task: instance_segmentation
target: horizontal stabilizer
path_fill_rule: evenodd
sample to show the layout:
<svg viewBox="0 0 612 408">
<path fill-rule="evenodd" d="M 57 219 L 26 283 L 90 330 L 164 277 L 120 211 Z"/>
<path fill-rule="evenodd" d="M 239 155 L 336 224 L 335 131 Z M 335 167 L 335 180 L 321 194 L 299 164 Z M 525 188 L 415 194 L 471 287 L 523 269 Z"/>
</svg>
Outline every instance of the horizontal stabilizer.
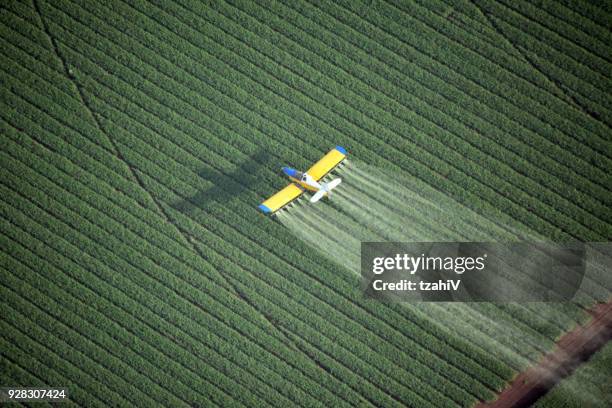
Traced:
<svg viewBox="0 0 612 408">
<path fill-rule="evenodd" d="M 337 178 L 327 183 L 322 187 L 325 188 L 326 188 L 328 192 L 339 185 L 342 181 L 342 179 L 341 178 Z"/>
<path fill-rule="evenodd" d="M 322 197 L 331 192 L 331 190 L 338 186 L 342 181 L 342 179 L 341 178 L 337 178 L 327 183 L 324 183 L 320 189 L 311 197 L 310 201 L 311 203 L 315 203 L 321 199 Z"/>
</svg>

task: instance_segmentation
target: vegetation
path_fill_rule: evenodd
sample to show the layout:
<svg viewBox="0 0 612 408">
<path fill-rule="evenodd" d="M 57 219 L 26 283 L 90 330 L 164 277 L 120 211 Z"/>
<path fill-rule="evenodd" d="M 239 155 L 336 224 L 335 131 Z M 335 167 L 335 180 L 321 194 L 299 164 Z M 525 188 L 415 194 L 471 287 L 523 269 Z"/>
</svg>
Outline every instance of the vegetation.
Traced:
<svg viewBox="0 0 612 408">
<path fill-rule="evenodd" d="M 35 0 L 0 4 L 0 93 L 0 250 L 0 385 L 68 386 L 74 403 L 90 406 L 177 405 L 215 406 L 468 406 L 493 397 L 519 369 L 550 349 L 560 334 L 585 317 L 581 305 L 436 305 L 431 307 L 382 304 L 365 300 L 356 275 L 297 240 L 282 224 L 257 212 L 259 202 L 286 184 L 278 168 L 285 163 L 305 169 L 333 145 L 344 145 L 354 158 L 378 168 L 414 178 L 501 225 L 513 225 L 556 240 L 609 241 L 612 232 L 611 185 L 610 11 L 605 6 L 498 1 L 452 2 L 434 1 L 306 1 L 290 2 L 124 0 L 112 2 Z M 454 326 L 469 326 L 469 337 L 458 336 Z"/>
<path fill-rule="evenodd" d="M 609 381 L 609 379 L 612 374 L 612 343 L 607 345 L 590 358 L 590 360 L 580 367 L 569 377 L 563 380 L 537 402 L 534 406 L 538 408 L 564 408 L 588 406 L 595 407 L 608 407 L 612 402 L 612 390 Z"/>
</svg>

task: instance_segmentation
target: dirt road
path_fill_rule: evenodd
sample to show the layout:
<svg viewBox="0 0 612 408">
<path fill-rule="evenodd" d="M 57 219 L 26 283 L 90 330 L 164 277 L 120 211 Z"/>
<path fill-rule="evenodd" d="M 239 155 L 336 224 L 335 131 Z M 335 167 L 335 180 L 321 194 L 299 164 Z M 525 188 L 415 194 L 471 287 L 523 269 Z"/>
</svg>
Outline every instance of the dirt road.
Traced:
<svg viewBox="0 0 612 408">
<path fill-rule="evenodd" d="M 605 303 L 598 304 L 588 311 L 594 317 L 586 324 L 578 327 L 562 336 L 557 343 L 555 349 L 543 357 L 539 363 L 518 375 L 499 395 L 496 401 L 488 403 L 479 403 L 476 408 L 494 407 L 499 408 L 509 408 L 528 407 L 544 394 L 558 382 L 573 372 L 581 363 L 585 361 L 605 344 L 612 339 L 612 301 Z"/>
</svg>

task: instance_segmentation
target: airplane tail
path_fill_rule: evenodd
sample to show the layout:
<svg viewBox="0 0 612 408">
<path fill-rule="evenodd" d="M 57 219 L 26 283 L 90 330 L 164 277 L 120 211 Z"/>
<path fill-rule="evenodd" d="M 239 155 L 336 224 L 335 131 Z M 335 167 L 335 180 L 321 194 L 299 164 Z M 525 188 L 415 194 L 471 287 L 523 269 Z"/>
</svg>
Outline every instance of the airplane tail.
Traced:
<svg viewBox="0 0 612 408">
<path fill-rule="evenodd" d="M 342 181 L 341 177 L 335 179 L 330 181 L 330 182 L 322 184 L 322 187 L 311 197 L 310 201 L 311 203 L 315 203 L 321 199 L 321 198 L 327 194 L 328 196 L 331 194 L 331 190 L 338 186 Z"/>
</svg>

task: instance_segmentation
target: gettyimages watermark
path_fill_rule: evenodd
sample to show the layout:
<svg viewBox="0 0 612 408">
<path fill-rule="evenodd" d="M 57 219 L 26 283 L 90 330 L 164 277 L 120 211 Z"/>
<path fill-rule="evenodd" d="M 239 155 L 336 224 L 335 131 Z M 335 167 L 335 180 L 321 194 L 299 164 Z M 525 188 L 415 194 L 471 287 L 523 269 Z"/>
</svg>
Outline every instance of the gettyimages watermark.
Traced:
<svg viewBox="0 0 612 408">
<path fill-rule="evenodd" d="M 562 243 L 517 242 L 509 243 L 470 242 L 435 242 L 413 243 L 383 242 L 361 242 L 361 255 L 362 288 L 366 296 L 383 301 L 449 301 L 470 302 L 479 301 L 502 302 L 560 302 L 572 300 L 580 293 L 587 291 L 589 296 L 597 300 L 606 301 L 612 287 L 612 243 Z"/>
</svg>

